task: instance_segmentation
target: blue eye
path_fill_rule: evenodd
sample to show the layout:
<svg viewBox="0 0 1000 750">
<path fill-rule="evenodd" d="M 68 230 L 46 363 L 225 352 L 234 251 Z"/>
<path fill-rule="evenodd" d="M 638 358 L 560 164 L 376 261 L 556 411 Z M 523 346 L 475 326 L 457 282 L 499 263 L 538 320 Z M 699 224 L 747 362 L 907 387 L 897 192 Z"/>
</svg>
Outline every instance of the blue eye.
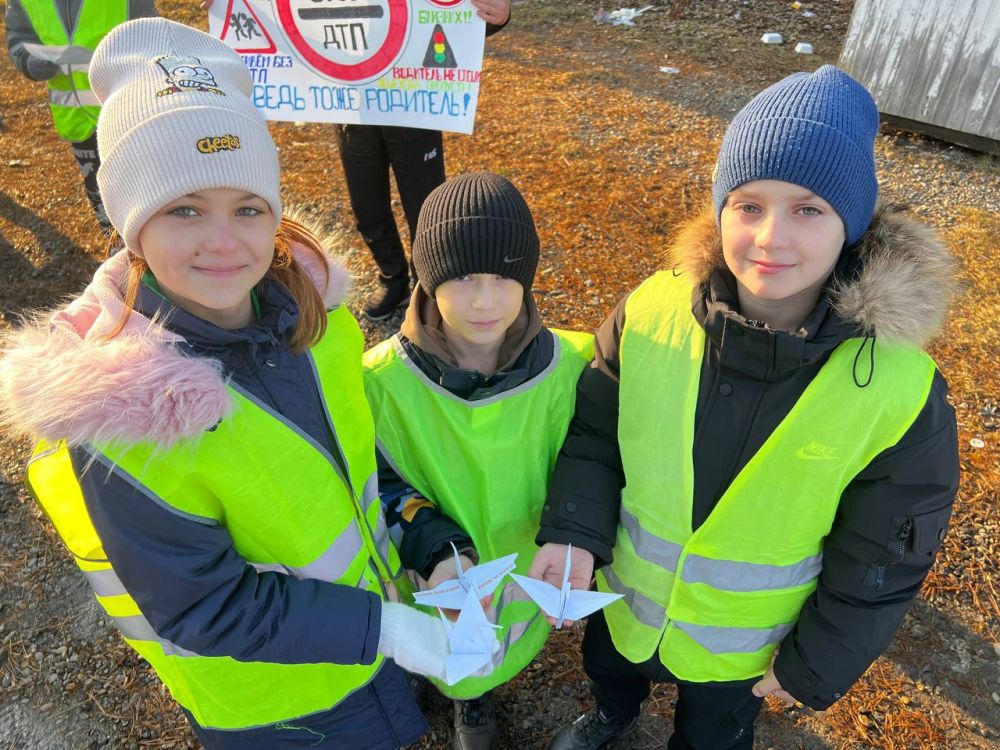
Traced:
<svg viewBox="0 0 1000 750">
<path fill-rule="evenodd" d="M 823 214 L 822 210 L 814 206 L 805 206 L 799 210 L 806 216 L 818 216 Z"/>
<path fill-rule="evenodd" d="M 197 216 L 198 212 L 192 206 L 181 206 L 171 209 L 168 213 L 171 215 L 186 218 Z"/>
<path fill-rule="evenodd" d="M 237 216 L 250 217 L 259 216 L 264 214 L 264 211 L 258 208 L 251 206 L 240 207 L 237 211 Z"/>
</svg>

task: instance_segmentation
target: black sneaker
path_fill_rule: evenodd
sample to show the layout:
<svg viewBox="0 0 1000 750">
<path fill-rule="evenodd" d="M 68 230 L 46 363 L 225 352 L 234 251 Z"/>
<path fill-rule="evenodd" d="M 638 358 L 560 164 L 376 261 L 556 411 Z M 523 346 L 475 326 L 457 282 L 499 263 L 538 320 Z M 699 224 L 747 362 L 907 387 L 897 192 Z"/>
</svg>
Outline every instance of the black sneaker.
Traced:
<svg viewBox="0 0 1000 750">
<path fill-rule="evenodd" d="M 400 278 L 379 279 L 380 287 L 367 301 L 364 306 L 362 312 L 369 320 L 378 321 L 386 319 L 398 308 L 408 301 L 410 294 L 408 275 Z"/>
<path fill-rule="evenodd" d="M 624 736 L 634 730 L 638 723 L 639 715 L 623 719 L 607 715 L 600 709 L 595 708 L 559 730 L 549 745 L 547 750 L 599 750 L 606 747 L 614 740 Z"/>
<path fill-rule="evenodd" d="M 454 750 L 497 750 L 499 746 L 499 736 L 496 722 L 493 698 L 489 692 L 479 698 L 470 700 L 454 700 L 455 717 L 454 721 L 455 733 L 453 744 Z"/>
</svg>

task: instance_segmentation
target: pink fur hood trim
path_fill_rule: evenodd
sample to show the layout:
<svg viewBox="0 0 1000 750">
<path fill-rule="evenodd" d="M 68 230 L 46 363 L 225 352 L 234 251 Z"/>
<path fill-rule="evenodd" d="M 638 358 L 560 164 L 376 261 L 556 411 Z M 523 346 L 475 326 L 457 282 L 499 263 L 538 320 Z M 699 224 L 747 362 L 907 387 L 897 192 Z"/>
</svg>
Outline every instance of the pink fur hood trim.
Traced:
<svg viewBox="0 0 1000 750">
<path fill-rule="evenodd" d="M 0 425 L 18 434 L 51 440 L 65 439 L 70 445 L 116 441 L 131 443 L 151 440 L 164 448 L 198 435 L 217 424 L 230 410 L 230 400 L 218 361 L 184 355 L 176 345 L 182 339 L 155 321 L 133 312 L 122 332 L 109 341 L 105 337 L 118 321 L 124 309 L 122 290 L 128 267 L 128 253 L 123 250 L 102 264 L 83 293 L 64 308 L 28 319 L 22 328 L 5 334 L 0 342 Z M 350 275 L 342 265 L 328 257 L 326 281 L 321 263 L 310 253 L 293 245 L 294 256 L 314 282 L 329 309 L 341 304 L 351 285 Z"/>
</svg>

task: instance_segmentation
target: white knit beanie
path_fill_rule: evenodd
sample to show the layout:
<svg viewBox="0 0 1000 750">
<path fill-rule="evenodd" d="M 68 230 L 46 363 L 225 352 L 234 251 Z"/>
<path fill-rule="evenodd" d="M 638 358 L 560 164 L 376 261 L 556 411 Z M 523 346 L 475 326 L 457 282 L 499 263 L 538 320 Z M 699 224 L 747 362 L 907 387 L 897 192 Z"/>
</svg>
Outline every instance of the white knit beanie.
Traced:
<svg viewBox="0 0 1000 750">
<path fill-rule="evenodd" d="M 139 230 L 158 209 L 185 194 L 215 188 L 241 189 L 259 196 L 270 204 L 277 229 L 281 216 L 278 155 L 265 121 L 250 101 L 253 85 L 249 72 L 235 51 L 207 33 L 161 18 L 142 18 L 125 23 L 112 30 L 96 48 L 89 69 L 89 82 L 102 104 L 97 130 L 101 164 L 97 178 L 107 215 L 129 248 L 137 251 Z"/>
</svg>

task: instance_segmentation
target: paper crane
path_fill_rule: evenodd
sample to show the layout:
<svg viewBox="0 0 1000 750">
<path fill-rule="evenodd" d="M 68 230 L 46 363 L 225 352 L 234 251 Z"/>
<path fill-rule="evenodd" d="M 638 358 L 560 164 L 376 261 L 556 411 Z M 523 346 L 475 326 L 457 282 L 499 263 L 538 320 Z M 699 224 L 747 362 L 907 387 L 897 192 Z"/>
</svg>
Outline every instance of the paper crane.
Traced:
<svg viewBox="0 0 1000 750">
<path fill-rule="evenodd" d="M 468 592 L 475 591 L 477 601 L 492 592 L 503 577 L 515 568 L 516 553 L 479 565 L 463 571 L 457 549 L 452 545 L 456 564 L 457 578 L 444 581 L 428 591 L 414 593 L 414 598 L 419 604 L 448 609 L 462 609 Z"/>
<path fill-rule="evenodd" d="M 495 632 L 500 626 L 490 624 L 486 617 L 479 600 L 478 593 L 473 586 L 467 593 L 456 622 L 452 623 L 439 611 L 449 642 L 451 652 L 445 661 L 446 683 L 451 685 L 491 663 L 494 653 L 499 649 L 500 645 Z"/>
<path fill-rule="evenodd" d="M 556 619 L 556 629 L 561 628 L 564 620 L 578 620 L 622 597 L 622 595 L 571 589 L 569 579 L 571 568 L 571 559 L 572 545 L 567 545 L 565 566 L 561 588 L 557 588 L 549 583 L 517 574 L 510 575 L 537 605 L 544 610 L 546 614 Z"/>
</svg>

